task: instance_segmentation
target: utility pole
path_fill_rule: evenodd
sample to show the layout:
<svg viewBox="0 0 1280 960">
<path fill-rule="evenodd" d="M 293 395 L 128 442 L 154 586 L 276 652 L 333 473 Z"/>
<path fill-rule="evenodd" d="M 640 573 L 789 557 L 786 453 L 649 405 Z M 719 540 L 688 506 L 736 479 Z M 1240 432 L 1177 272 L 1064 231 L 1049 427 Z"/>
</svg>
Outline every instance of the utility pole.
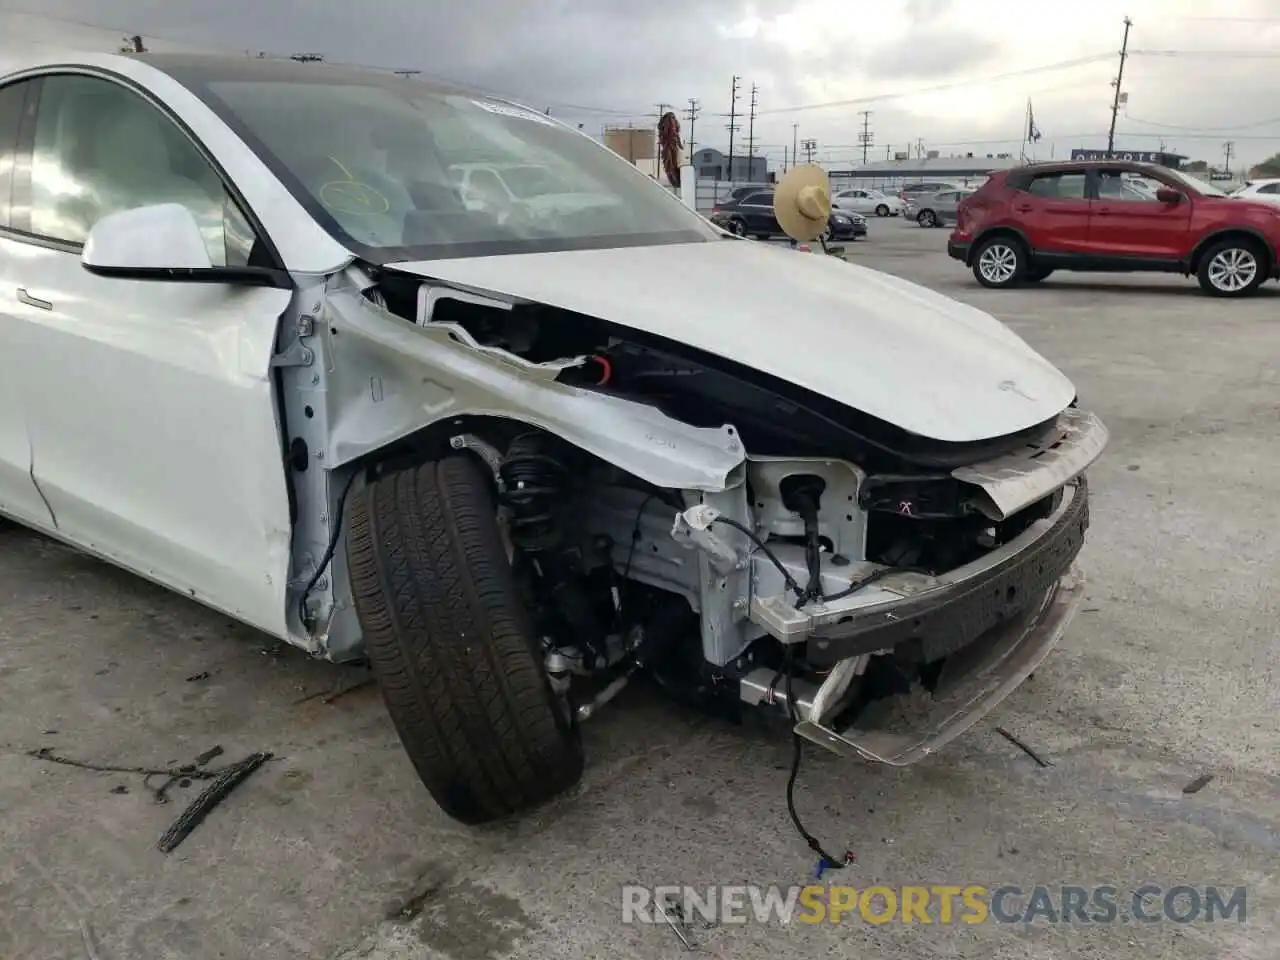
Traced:
<svg viewBox="0 0 1280 960">
<path fill-rule="evenodd" d="M 816 139 L 806 139 L 800 143 L 803 150 L 804 149 L 806 156 L 806 163 L 812 163 L 814 153 L 817 147 L 817 143 Z"/>
<path fill-rule="evenodd" d="M 735 183 L 734 152 L 735 134 L 738 128 L 736 106 L 739 99 L 739 87 L 740 77 L 734 74 L 732 82 L 730 121 L 726 126 L 729 131 L 729 152 L 728 159 L 730 184 Z"/>
<path fill-rule="evenodd" d="M 868 151 L 874 142 L 873 135 L 870 130 L 870 123 L 869 119 L 872 111 L 868 110 L 860 111 L 860 113 L 863 118 L 863 128 L 858 137 L 858 141 L 862 148 L 862 163 L 864 167 L 867 163 L 868 155 Z"/>
<path fill-rule="evenodd" d="M 753 82 L 751 89 L 751 98 L 750 103 L 747 145 L 748 155 L 748 181 L 752 176 L 754 153 L 756 146 L 754 135 L 754 122 L 758 100 L 758 86 Z"/>
<path fill-rule="evenodd" d="M 1112 83 L 1115 89 L 1112 107 L 1107 149 L 1109 155 L 1114 151 L 1114 136 L 1121 96 L 1124 65 L 1127 58 L 1127 41 L 1132 24 L 1132 20 L 1127 15 L 1124 19 L 1124 32 L 1118 72 L 1116 79 Z"/>
<path fill-rule="evenodd" d="M 886 151 L 885 160 L 889 162 L 892 158 L 891 149 L 891 145 L 887 144 L 885 148 Z"/>
<path fill-rule="evenodd" d="M 690 163 L 693 163 L 692 158 L 695 147 L 694 132 L 695 126 L 695 122 L 699 114 L 699 101 L 695 98 L 689 98 L 689 108 L 687 114 L 689 129 L 687 148 Z"/>
<path fill-rule="evenodd" d="M 798 164 L 798 122 L 793 122 L 793 142 L 791 152 L 792 164 Z"/>
<path fill-rule="evenodd" d="M 918 138 L 916 142 L 917 159 L 924 159 L 925 155 L 925 147 L 923 138 Z"/>
<path fill-rule="evenodd" d="M 1224 173 L 1230 175 L 1230 165 L 1231 159 L 1234 153 L 1234 142 L 1228 141 L 1223 144 L 1224 154 Z"/>
</svg>

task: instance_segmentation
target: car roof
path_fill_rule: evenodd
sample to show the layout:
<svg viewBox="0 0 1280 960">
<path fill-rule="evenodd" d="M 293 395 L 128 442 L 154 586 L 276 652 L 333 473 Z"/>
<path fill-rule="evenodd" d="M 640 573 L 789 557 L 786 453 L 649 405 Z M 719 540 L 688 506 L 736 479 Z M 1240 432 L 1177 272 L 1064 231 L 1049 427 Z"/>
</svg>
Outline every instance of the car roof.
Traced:
<svg viewBox="0 0 1280 960">
<path fill-rule="evenodd" d="M 1032 173 L 1077 172 L 1093 168 L 1116 169 L 1152 174 L 1171 171 L 1171 168 L 1151 163 L 1119 159 L 1052 161 L 1040 163 L 1031 163 L 1010 169 L 1007 173 Z"/>
<path fill-rule="evenodd" d="M 409 80 L 393 71 L 326 62 L 301 62 L 281 57 L 255 57 L 220 54 L 160 53 L 131 53 L 111 54 L 69 48 L 17 57 L 13 70 L 0 75 L 61 66 L 112 67 L 117 64 L 140 63 L 169 75 L 180 83 L 189 78 L 220 81 L 299 80 L 395 87 L 411 81 L 416 89 L 438 94 L 463 95 L 494 101 L 506 101 L 502 98 L 447 81 L 417 73 Z"/>
</svg>

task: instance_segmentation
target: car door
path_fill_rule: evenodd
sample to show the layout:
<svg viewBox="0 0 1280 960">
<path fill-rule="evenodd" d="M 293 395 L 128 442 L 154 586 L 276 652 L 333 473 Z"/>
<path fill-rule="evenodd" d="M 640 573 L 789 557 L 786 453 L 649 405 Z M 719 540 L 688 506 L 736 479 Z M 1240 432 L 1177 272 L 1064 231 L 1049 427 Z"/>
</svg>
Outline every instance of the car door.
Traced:
<svg viewBox="0 0 1280 960">
<path fill-rule="evenodd" d="M 1265 202 L 1275 205 L 1280 205 L 1280 180 L 1263 184 L 1247 195 L 1247 199 Z"/>
<path fill-rule="evenodd" d="M 866 191 L 862 190 L 851 190 L 842 195 L 846 199 L 839 205 L 840 209 L 854 212 L 865 213 L 870 211 L 870 202 Z"/>
<path fill-rule="evenodd" d="M 47 501 L 58 534 L 82 546 L 276 634 L 285 634 L 285 599 L 290 556 L 291 522 L 271 365 L 279 317 L 289 306 L 293 291 L 267 287 L 97 276 L 81 267 L 80 251 L 92 225 L 105 214 L 157 203 L 181 203 L 197 217 L 214 266 L 273 266 L 265 245 L 201 148 L 157 105 L 112 79 L 64 73 L 35 80 L 38 105 L 24 148 L 29 155 L 29 176 L 16 178 L 15 198 L 23 213 L 21 240 L 9 240 L 7 287 L 26 291 L 15 312 L 13 347 L 22 364 L 14 383 L 25 399 L 34 477 Z"/>
<path fill-rule="evenodd" d="M 18 349 L 20 321 L 16 313 L 25 295 L 17 280 L 24 247 L 10 238 L 12 223 L 11 196 L 20 126 L 29 85 L 19 83 L 0 88 L 0 513 L 24 523 L 47 528 L 52 526 L 52 517 L 32 477 L 31 442 L 26 420 L 29 398 L 25 397 L 18 378 L 25 361 Z"/>
<path fill-rule="evenodd" d="M 1091 201 L 1087 197 L 1087 170 L 1080 169 L 1049 171 L 1034 175 L 1020 186 L 1011 203 L 1011 212 L 1035 251 L 1046 253 L 1083 253 L 1088 250 Z"/>
<path fill-rule="evenodd" d="M 740 209 L 747 222 L 749 233 L 775 235 L 782 232 L 773 211 L 773 202 L 774 194 L 770 191 L 761 191 L 749 195 L 741 202 Z"/>
<path fill-rule="evenodd" d="M 1122 169 L 1099 168 L 1095 171 L 1096 197 L 1090 218 L 1089 243 L 1091 251 L 1101 256 L 1150 260 L 1178 260 L 1188 247 L 1192 202 L 1184 195 L 1180 203 L 1162 203 L 1153 196 L 1125 184 Z"/>
</svg>

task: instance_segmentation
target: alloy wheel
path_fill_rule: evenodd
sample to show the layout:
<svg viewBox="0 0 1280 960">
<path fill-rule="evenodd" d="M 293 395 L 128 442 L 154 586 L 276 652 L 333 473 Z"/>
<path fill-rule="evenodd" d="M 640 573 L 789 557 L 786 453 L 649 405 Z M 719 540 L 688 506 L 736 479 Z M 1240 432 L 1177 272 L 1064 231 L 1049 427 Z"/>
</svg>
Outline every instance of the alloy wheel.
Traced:
<svg viewBox="0 0 1280 960">
<path fill-rule="evenodd" d="M 1009 283 L 1016 274 L 1017 266 L 1017 252 L 1011 247 L 1002 243 L 993 243 L 985 248 L 982 252 L 979 259 L 979 269 L 985 279 L 993 284 L 1000 285 Z"/>
<path fill-rule="evenodd" d="M 1208 272 L 1210 283 L 1217 289 L 1226 293 L 1238 293 L 1253 283 L 1257 275 L 1258 269 L 1257 258 L 1250 250 L 1238 247 L 1231 247 L 1216 254 L 1209 263 Z"/>
</svg>

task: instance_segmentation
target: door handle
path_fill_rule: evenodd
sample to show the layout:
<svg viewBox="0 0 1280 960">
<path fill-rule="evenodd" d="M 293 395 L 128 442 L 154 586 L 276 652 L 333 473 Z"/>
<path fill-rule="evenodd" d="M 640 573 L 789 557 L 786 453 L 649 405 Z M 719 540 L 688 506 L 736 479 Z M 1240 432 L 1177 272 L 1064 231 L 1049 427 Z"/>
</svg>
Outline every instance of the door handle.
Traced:
<svg viewBox="0 0 1280 960">
<path fill-rule="evenodd" d="M 45 310 L 53 310 L 53 303 L 32 296 L 23 288 L 19 287 L 16 292 L 17 300 L 26 305 Z"/>
<path fill-rule="evenodd" d="M 1110 207 L 1099 207 L 1094 210 L 1095 215 L 1105 216 L 1111 213 Z"/>
<path fill-rule="evenodd" d="M 1030 212 L 1033 208 L 1033 206 L 1029 204 L 1019 204 L 1014 208 L 1019 212 Z"/>
</svg>

